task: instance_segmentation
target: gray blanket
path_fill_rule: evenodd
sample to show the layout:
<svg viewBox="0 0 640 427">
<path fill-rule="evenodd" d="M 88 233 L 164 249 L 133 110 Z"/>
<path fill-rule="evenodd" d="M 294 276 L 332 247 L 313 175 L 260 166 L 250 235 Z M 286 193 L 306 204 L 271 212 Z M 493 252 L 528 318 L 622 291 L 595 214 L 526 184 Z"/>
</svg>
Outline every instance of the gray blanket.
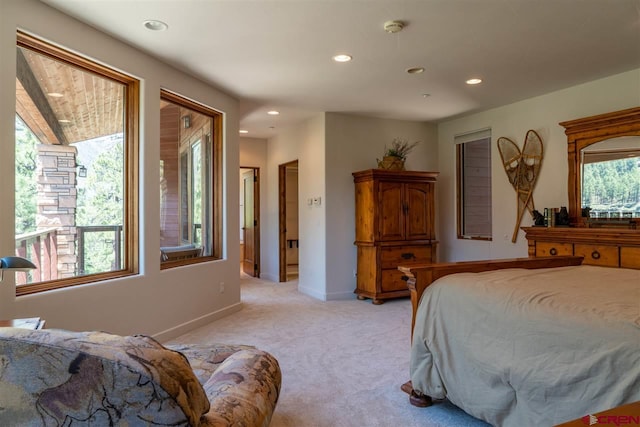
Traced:
<svg viewBox="0 0 640 427">
<path fill-rule="evenodd" d="M 497 426 L 549 426 L 628 403 L 640 400 L 640 270 L 620 269 L 590 266 L 534 270 L 512 269 L 489 272 L 456 274 L 441 278 L 429 287 L 422 298 L 416 319 L 411 355 L 411 378 L 414 388 L 434 398 L 446 398 L 470 414 Z"/>
</svg>

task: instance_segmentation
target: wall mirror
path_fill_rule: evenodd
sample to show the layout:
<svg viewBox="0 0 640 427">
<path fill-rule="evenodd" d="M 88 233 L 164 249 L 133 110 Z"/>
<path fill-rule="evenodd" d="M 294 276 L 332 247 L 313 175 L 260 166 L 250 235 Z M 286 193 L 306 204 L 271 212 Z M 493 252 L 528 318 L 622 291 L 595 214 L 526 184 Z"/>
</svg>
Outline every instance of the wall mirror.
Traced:
<svg viewBox="0 0 640 427">
<path fill-rule="evenodd" d="M 559 123 L 564 127 L 568 140 L 568 195 L 571 224 L 577 226 L 594 226 L 614 227 L 625 226 L 634 228 L 640 221 L 640 107 Z"/>
</svg>

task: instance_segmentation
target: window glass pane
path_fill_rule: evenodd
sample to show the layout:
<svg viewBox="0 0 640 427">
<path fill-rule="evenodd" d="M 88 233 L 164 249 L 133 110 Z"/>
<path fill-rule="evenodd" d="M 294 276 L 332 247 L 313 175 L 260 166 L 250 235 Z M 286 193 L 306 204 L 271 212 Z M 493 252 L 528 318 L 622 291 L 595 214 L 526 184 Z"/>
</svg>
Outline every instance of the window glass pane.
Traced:
<svg viewBox="0 0 640 427">
<path fill-rule="evenodd" d="M 590 216 L 597 218 L 619 219 L 640 217 L 640 157 L 638 152 L 634 150 L 612 151 L 583 152 L 583 180 L 581 192 L 582 196 L 581 205 L 591 209 Z"/>
<path fill-rule="evenodd" d="M 202 208 L 202 200 L 203 194 L 202 189 L 203 185 L 202 172 L 202 166 L 201 145 L 199 140 L 191 146 L 192 176 L 192 196 L 191 205 L 193 206 L 192 215 L 192 240 L 195 246 L 202 246 L 202 239 L 201 230 L 203 221 L 202 217 L 203 213 Z"/>
<path fill-rule="evenodd" d="M 124 268 L 126 199 L 125 192 L 125 130 L 127 110 L 127 84 L 94 71 L 88 61 L 79 59 L 87 68 L 61 60 L 50 54 L 20 44 L 17 49 L 16 114 L 15 150 L 16 154 L 16 254 L 30 259 L 38 268 L 27 273 L 16 273 L 16 284 L 20 286 L 93 274 L 118 271 Z"/>
<path fill-rule="evenodd" d="M 466 142 L 457 144 L 458 170 L 458 238 L 467 238 L 490 239 L 492 235 L 491 194 L 491 159 L 490 138 L 480 134 L 480 138 L 467 138 Z"/>
<path fill-rule="evenodd" d="M 214 229 L 215 219 L 214 185 L 217 178 L 214 174 L 214 134 L 214 125 L 218 113 L 163 91 L 160 104 L 161 114 L 160 147 L 162 171 L 161 190 L 161 231 L 161 262 L 171 267 L 175 261 L 214 256 L 219 257 L 215 249 Z"/>
<path fill-rule="evenodd" d="M 190 229 L 189 225 L 190 211 L 189 209 L 191 205 L 189 202 L 190 184 L 189 156 L 189 152 L 183 152 L 180 157 L 180 188 L 181 200 L 179 217 L 182 228 L 181 231 L 182 241 L 188 243 L 190 239 Z M 168 205 L 161 208 L 164 210 L 169 209 Z"/>
</svg>

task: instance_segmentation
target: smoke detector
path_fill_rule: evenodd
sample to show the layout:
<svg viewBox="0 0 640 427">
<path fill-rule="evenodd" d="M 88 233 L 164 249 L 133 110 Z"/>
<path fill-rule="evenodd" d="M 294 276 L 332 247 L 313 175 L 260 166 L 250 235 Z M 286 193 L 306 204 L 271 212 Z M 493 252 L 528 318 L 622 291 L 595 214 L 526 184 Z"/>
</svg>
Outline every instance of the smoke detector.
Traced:
<svg viewBox="0 0 640 427">
<path fill-rule="evenodd" d="M 384 23 L 384 30 L 389 33 L 391 33 L 391 34 L 400 32 L 404 27 L 405 25 L 402 21 L 392 20 L 393 21 L 388 21 Z"/>
</svg>

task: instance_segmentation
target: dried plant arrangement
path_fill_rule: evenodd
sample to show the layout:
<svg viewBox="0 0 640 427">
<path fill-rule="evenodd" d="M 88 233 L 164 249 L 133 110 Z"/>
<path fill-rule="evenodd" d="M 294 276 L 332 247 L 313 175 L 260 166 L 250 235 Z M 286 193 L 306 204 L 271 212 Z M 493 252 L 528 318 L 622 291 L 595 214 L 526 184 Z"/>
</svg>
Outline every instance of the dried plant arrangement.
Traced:
<svg viewBox="0 0 640 427">
<path fill-rule="evenodd" d="M 382 169 L 393 170 L 404 170 L 404 163 L 409 153 L 418 145 L 419 141 L 417 141 L 410 143 L 408 140 L 400 138 L 394 138 L 389 148 L 385 144 L 384 156 L 382 160 L 377 159 L 378 167 Z"/>
<path fill-rule="evenodd" d="M 387 148 L 385 145 L 385 156 L 397 157 L 405 161 L 408 154 L 419 144 L 419 140 L 411 143 L 408 140 L 400 138 L 394 138 L 391 144 L 391 147 Z"/>
</svg>

